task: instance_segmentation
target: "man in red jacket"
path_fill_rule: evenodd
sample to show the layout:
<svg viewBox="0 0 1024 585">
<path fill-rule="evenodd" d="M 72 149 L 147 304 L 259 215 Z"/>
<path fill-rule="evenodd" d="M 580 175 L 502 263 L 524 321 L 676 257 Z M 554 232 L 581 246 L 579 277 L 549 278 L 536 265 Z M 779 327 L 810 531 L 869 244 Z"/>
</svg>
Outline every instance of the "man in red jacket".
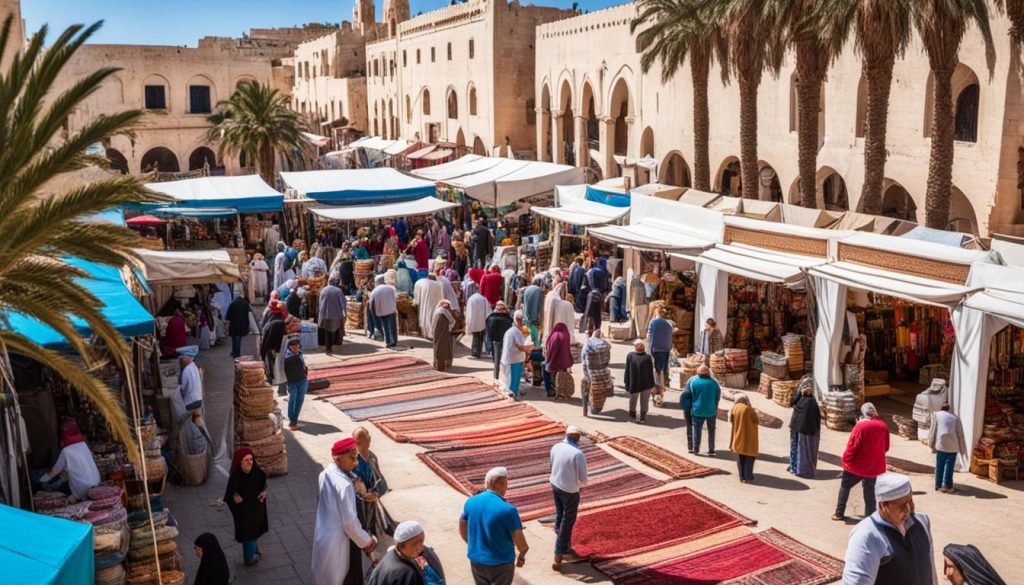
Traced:
<svg viewBox="0 0 1024 585">
<path fill-rule="evenodd" d="M 863 482 L 865 509 L 864 517 L 870 516 L 876 511 L 875 488 L 875 481 L 878 476 L 886 472 L 886 453 L 889 448 L 889 427 L 879 416 L 875 406 L 871 403 L 865 402 L 861 408 L 862 418 L 855 426 L 850 436 L 842 458 L 843 469 L 836 511 L 832 519 L 838 521 L 845 521 L 845 509 L 852 488 L 859 483 Z"/>
<path fill-rule="evenodd" d="M 497 264 L 490 266 L 490 271 L 481 278 L 480 286 L 480 292 L 487 300 L 491 308 L 494 308 L 496 304 L 501 298 L 501 294 L 504 283 L 504 279 Z"/>
</svg>

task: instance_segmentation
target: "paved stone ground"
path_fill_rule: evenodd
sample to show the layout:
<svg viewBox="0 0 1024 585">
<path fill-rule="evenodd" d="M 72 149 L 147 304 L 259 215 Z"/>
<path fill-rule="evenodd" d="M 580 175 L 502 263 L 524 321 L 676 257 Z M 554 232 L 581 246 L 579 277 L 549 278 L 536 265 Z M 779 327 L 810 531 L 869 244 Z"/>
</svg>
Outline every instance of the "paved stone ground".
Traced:
<svg viewBox="0 0 1024 585">
<path fill-rule="evenodd" d="M 256 567 L 242 567 L 240 546 L 234 542 L 230 513 L 215 503 L 223 494 L 230 456 L 223 447 L 205 485 L 191 488 L 169 487 L 164 499 L 182 525 L 179 541 L 190 580 L 198 563 L 189 545 L 203 531 L 215 533 L 225 548 L 237 583 L 260 585 L 271 583 L 308 583 L 312 534 L 315 515 L 317 475 L 329 461 L 329 445 L 358 426 L 334 406 L 307 398 L 301 417 L 304 427 L 295 434 L 285 430 L 289 460 L 289 475 L 269 480 L 270 532 L 259 541 L 263 559 Z M 788 429 L 760 429 L 761 454 L 756 463 L 754 484 L 741 484 L 736 480 L 734 456 L 728 452 L 729 424 L 718 421 L 717 458 L 700 458 L 701 463 L 726 470 L 725 474 L 675 483 L 688 485 L 759 521 L 760 528 L 775 527 L 822 551 L 842 558 L 852 525 L 864 511 L 859 487 L 854 490 L 847 513 L 852 519 L 845 524 L 829 521 L 838 488 L 839 464 L 847 434 L 823 430 L 818 480 L 802 480 L 785 472 L 788 461 Z M 941 574 L 941 547 L 950 542 L 977 544 L 1009 584 L 1024 582 L 1024 563 L 1020 563 L 1014 536 L 1024 522 L 1024 482 L 1009 482 L 999 486 L 967 474 L 955 475 L 959 494 L 950 496 L 933 492 L 932 455 L 918 442 L 906 441 L 893 434 L 889 458 L 912 472 L 917 510 L 931 515 L 936 547 L 936 562 Z M 382 500 L 396 519 L 418 519 L 426 526 L 427 542 L 438 551 L 452 585 L 472 583 L 464 545 L 458 535 L 457 521 L 464 498 L 415 458 L 421 447 L 392 442 L 369 423 L 365 423 L 393 491 Z M 601 415 L 583 419 L 579 396 L 568 402 L 555 402 L 529 386 L 525 399 L 552 418 L 610 435 L 635 435 L 682 453 L 685 448 L 677 392 L 669 392 L 665 407 L 652 409 L 644 426 L 626 422 L 627 397 L 619 387 Z M 586 564 L 574 565 L 561 576 L 549 569 L 555 534 L 535 521 L 527 523 L 526 532 L 531 548 L 526 567 L 517 572 L 517 583 L 550 584 L 579 582 L 608 583 L 607 578 Z M 224 437 L 231 408 L 232 369 L 228 347 L 221 346 L 202 353 L 198 361 L 205 371 L 209 423 L 215 438 Z M 347 338 L 340 357 L 310 353 L 309 363 L 320 363 L 376 350 L 381 346 L 357 332 Z M 462 339 L 452 371 L 490 379 L 490 361 L 468 357 L 468 339 Z M 788 421 L 790 411 L 749 391 L 753 406 Z M 429 342 L 402 337 L 399 347 L 429 360 Z M 612 363 L 622 364 L 631 344 L 614 343 Z M 246 338 L 242 353 L 255 351 L 256 337 Z M 612 369 L 618 381 L 622 378 L 621 366 Z M 896 405 L 887 401 L 880 408 L 896 410 Z M 645 468 L 651 475 L 664 479 L 658 472 Z M 578 381 L 581 375 L 578 365 L 574 374 Z"/>
</svg>

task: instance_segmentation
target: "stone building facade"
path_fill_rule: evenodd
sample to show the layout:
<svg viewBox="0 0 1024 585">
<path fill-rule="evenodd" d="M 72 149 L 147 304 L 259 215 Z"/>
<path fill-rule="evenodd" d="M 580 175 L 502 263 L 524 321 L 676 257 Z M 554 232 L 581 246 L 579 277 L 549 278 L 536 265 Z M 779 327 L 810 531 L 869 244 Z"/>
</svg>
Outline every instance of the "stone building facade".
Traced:
<svg viewBox="0 0 1024 585">
<path fill-rule="evenodd" d="M 518 0 L 472 0 L 439 9 L 402 21 L 408 13 L 407 0 L 390 0 L 385 6 L 387 38 L 366 46 L 368 134 L 392 138 L 452 143 L 459 151 L 492 152 L 496 146 L 503 153 L 509 149 L 532 157 L 535 143 L 535 109 L 533 90 L 537 26 L 569 16 L 573 11 L 519 4 Z"/>
<path fill-rule="evenodd" d="M 629 27 L 637 7 L 630 3 L 538 26 L 536 58 L 537 150 L 541 159 L 589 165 L 603 178 L 627 174 L 636 182 L 658 181 L 689 186 L 693 157 L 692 88 L 688 64 L 666 85 L 657 66 L 645 75 Z M 990 76 L 979 31 L 970 30 L 961 46 L 960 63 L 952 79 L 958 122 L 950 228 L 979 233 L 1024 234 L 1024 203 L 1018 166 L 1024 168 L 1024 82 L 1019 75 L 1020 61 L 1009 39 L 1009 21 L 1000 15 L 991 21 L 998 58 Z M 888 156 L 883 206 L 888 214 L 922 222 L 928 170 L 931 78 L 928 59 L 916 40 L 895 67 L 888 123 Z M 863 176 L 863 129 L 866 95 L 861 76 L 861 62 L 851 47 L 830 67 L 821 104 L 817 183 L 819 208 L 858 210 Z M 759 196 L 794 202 L 798 199 L 797 141 L 794 66 L 791 58 L 777 78 L 764 74 L 758 97 L 758 138 L 762 185 Z M 718 68 L 712 67 L 709 89 L 712 187 L 719 192 L 738 192 L 739 120 L 739 94 L 737 84 L 722 85 Z M 614 155 L 636 158 L 650 155 L 659 162 L 656 173 L 637 167 L 620 168 Z"/>
</svg>

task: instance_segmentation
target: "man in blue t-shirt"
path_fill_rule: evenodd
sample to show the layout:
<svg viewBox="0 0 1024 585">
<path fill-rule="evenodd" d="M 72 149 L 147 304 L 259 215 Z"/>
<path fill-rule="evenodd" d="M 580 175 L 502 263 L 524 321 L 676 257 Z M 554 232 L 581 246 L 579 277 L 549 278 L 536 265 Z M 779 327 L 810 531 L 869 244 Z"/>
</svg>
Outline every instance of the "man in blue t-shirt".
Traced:
<svg viewBox="0 0 1024 585">
<path fill-rule="evenodd" d="M 488 471 L 485 477 L 485 491 L 473 496 L 466 501 L 459 525 L 460 535 L 467 545 L 475 585 L 511 585 L 516 567 L 523 567 L 528 548 L 518 510 L 504 499 L 508 486 L 508 470 L 502 467 L 496 467 Z"/>
</svg>

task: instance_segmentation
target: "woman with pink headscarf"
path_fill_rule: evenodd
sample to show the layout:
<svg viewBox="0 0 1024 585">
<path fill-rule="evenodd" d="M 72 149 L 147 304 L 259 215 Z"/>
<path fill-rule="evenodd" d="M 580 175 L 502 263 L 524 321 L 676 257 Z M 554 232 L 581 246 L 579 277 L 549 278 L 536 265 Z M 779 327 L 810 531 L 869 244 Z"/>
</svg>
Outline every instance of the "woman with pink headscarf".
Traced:
<svg viewBox="0 0 1024 585">
<path fill-rule="evenodd" d="M 570 372 L 573 365 L 573 361 L 570 348 L 572 339 L 568 327 L 560 322 L 555 324 L 544 345 L 544 355 L 545 359 L 544 372 L 544 385 L 548 396 L 558 399 L 568 399 L 574 392 L 574 386 Z"/>
</svg>

